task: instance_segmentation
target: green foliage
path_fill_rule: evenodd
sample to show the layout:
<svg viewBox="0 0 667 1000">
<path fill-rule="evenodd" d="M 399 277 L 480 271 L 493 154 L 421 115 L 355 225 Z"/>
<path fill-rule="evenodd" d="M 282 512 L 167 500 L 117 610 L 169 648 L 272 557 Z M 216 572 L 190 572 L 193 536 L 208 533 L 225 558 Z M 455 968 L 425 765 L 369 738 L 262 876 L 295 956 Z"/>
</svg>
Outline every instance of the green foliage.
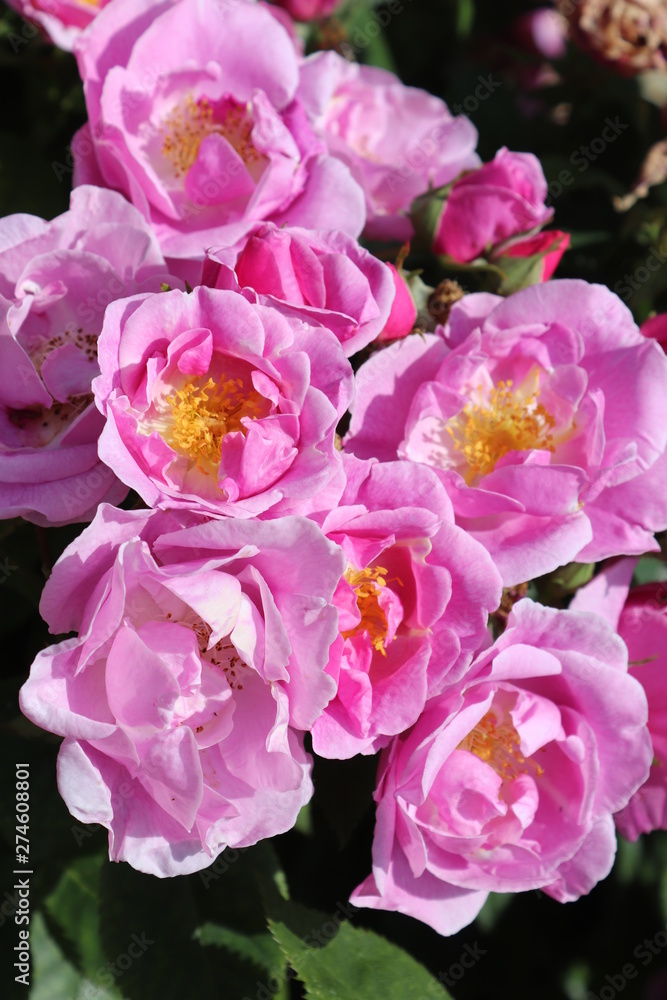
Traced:
<svg viewBox="0 0 667 1000">
<path fill-rule="evenodd" d="M 404 951 L 373 932 L 354 927 L 337 913 L 333 918 L 274 896 L 269 905 L 269 927 L 288 964 L 305 985 L 307 1000 L 376 1000 L 380 997 L 390 1000 L 403 1000 L 407 997 L 446 1000 L 450 996 L 443 988 L 423 967 Z"/>
</svg>

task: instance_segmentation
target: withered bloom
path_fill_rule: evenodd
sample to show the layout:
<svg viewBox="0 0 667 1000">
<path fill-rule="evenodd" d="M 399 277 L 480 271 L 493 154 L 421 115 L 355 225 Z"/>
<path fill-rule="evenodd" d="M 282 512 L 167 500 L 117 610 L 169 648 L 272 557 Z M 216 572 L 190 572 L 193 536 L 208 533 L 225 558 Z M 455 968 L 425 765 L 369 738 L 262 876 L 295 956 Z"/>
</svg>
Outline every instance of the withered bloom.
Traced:
<svg viewBox="0 0 667 1000">
<path fill-rule="evenodd" d="M 558 0 L 557 7 L 569 20 L 573 38 L 583 47 L 624 74 L 631 75 L 650 69 L 667 69 L 667 8 L 663 0 Z"/>
</svg>

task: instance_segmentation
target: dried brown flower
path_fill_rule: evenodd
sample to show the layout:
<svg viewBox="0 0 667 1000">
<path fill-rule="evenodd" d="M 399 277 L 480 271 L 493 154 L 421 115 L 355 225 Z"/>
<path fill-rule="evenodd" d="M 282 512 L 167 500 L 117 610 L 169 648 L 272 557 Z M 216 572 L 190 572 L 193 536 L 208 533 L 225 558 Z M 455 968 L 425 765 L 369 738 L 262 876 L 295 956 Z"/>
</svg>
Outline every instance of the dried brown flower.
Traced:
<svg viewBox="0 0 667 1000">
<path fill-rule="evenodd" d="M 428 311 L 438 324 L 444 325 L 447 322 L 451 309 L 455 303 L 464 297 L 464 292 L 460 285 L 456 281 L 449 279 L 445 279 L 439 283 L 437 287 L 431 294 L 428 299 L 427 304 Z"/>
<path fill-rule="evenodd" d="M 632 75 L 650 69 L 667 70 L 667 5 L 664 0 L 557 0 L 557 9 L 568 18 L 574 39 L 584 48 L 625 74 Z"/>
<path fill-rule="evenodd" d="M 615 198 L 614 205 L 617 211 L 621 212 L 629 210 L 639 200 L 647 197 L 651 188 L 667 181 L 667 138 L 654 144 L 649 150 L 642 165 L 639 176 L 631 192 L 624 196 Z"/>
</svg>

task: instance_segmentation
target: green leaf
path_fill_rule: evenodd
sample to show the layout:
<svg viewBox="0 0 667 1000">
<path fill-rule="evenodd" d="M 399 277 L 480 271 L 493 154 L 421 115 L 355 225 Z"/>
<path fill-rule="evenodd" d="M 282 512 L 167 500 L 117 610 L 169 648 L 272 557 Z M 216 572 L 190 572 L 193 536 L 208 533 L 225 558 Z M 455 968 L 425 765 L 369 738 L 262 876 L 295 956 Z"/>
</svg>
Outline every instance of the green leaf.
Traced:
<svg viewBox="0 0 667 1000">
<path fill-rule="evenodd" d="M 248 849 L 227 850 L 207 869 L 189 876 L 161 879 L 139 873 L 126 864 L 106 864 L 102 872 L 100 911 L 102 941 L 109 957 L 128 953 L 133 934 L 146 944 L 144 951 L 123 974 L 122 987 L 130 1000 L 140 1000 L 159 995 L 162 1000 L 180 1000 L 205 993 L 232 998 L 255 997 L 260 986 L 270 980 L 280 983 L 285 977 L 285 960 L 267 931 L 260 882 L 278 897 L 285 888 L 284 878 L 273 850 L 266 842 Z M 177 955 L 178 961 L 165 961 L 165 954 Z"/>
<path fill-rule="evenodd" d="M 203 873 L 202 886 L 206 887 L 204 893 L 197 889 L 196 894 L 199 912 L 210 917 L 195 930 L 194 936 L 202 945 L 224 948 L 266 972 L 284 974 L 285 965 L 282 954 L 267 929 L 261 885 L 280 898 L 286 898 L 287 890 L 284 875 L 270 842 L 264 841 L 248 851 L 225 852 L 209 871 Z"/>
<path fill-rule="evenodd" d="M 416 327 L 431 333 L 435 328 L 437 320 L 429 313 L 428 306 L 428 302 L 429 298 L 435 289 L 423 281 L 421 277 L 422 271 L 415 271 L 413 272 L 405 272 L 404 276 L 417 311 Z"/>
<path fill-rule="evenodd" d="M 633 842 L 625 840 L 623 837 L 619 837 L 617 844 L 617 852 L 614 869 L 615 876 L 619 883 L 624 884 L 630 884 L 637 878 L 642 861 L 642 844 L 638 841 Z"/>
<path fill-rule="evenodd" d="M 456 27 L 457 35 L 461 38 L 466 38 L 471 34 L 475 18 L 475 5 L 474 0 L 458 0 L 457 5 Z"/>
<path fill-rule="evenodd" d="M 570 250 L 580 249 L 585 247 L 608 243 L 611 238 L 611 234 L 608 231 L 597 230 L 593 231 L 570 232 L 571 239 L 570 246 Z"/>
<path fill-rule="evenodd" d="M 304 805 L 299 812 L 294 828 L 298 832 L 306 836 L 312 836 L 313 832 L 313 826 L 311 804 L 310 802 Z"/>
<path fill-rule="evenodd" d="M 498 921 L 505 913 L 508 907 L 516 897 L 514 893 L 498 893 L 490 892 L 484 905 L 476 918 L 477 924 L 482 932 L 488 933 L 492 931 Z"/>
<path fill-rule="evenodd" d="M 551 578 L 553 584 L 567 592 L 573 592 L 588 583 L 593 577 L 595 569 L 595 563 L 584 564 L 573 562 L 556 571 Z"/>
<path fill-rule="evenodd" d="M 76 957 L 76 964 L 92 983 L 98 980 L 97 986 L 102 990 L 102 996 L 119 996 L 119 992 L 110 987 L 109 991 L 102 989 L 101 982 L 111 977 L 104 976 L 107 957 L 100 941 L 99 914 L 100 881 L 104 859 L 100 857 L 80 857 L 68 865 L 55 888 L 45 901 L 46 911 L 62 931 L 71 947 L 65 949 Z"/>
<path fill-rule="evenodd" d="M 658 558 L 650 556 L 644 556 L 639 561 L 634 571 L 632 583 L 635 586 L 657 582 L 662 582 L 667 580 L 667 564 L 662 560 Z"/>
<path fill-rule="evenodd" d="M 397 69 L 390 47 L 383 33 L 381 32 L 376 36 L 371 38 L 365 50 L 363 58 L 364 63 L 384 69 L 395 73 Z"/>
<path fill-rule="evenodd" d="M 239 933 L 230 928 L 211 923 L 206 923 L 195 931 L 195 938 L 204 946 L 210 946 L 225 947 L 243 957 L 252 961 L 270 971 L 280 959 L 280 955 L 273 941 L 269 935 L 259 934 L 248 935 Z"/>
<path fill-rule="evenodd" d="M 495 263 L 501 268 L 505 276 L 498 289 L 498 294 L 508 296 L 519 290 L 541 282 L 543 270 L 543 259 L 545 254 L 541 253 L 525 257 L 519 257 L 503 256 L 495 259 Z"/>
<path fill-rule="evenodd" d="M 99 849 L 100 841 L 91 828 L 78 823 L 68 811 L 58 791 L 56 780 L 56 761 L 61 739 L 40 729 L 20 716 L 16 721 L 0 729 L 0 758 L 6 761 L 28 762 L 30 766 L 30 801 L 37 804 L 30 811 L 30 855 L 31 865 L 42 880 L 49 883 L 46 891 L 51 891 L 67 862 L 67 858 L 91 854 L 93 849 Z M 0 769 L 0 801 L 12 804 L 15 794 L 15 773 L 13 767 L 6 766 Z M 16 811 L 6 808 L 0 811 L 0 837 L 4 838 L 8 847 L 14 844 Z"/>
<path fill-rule="evenodd" d="M 125 863 L 107 863 L 103 868 L 100 889 L 100 928 L 104 949 L 114 964 L 120 956 L 131 954 L 130 947 L 139 952 L 130 965 L 122 970 L 122 988 L 130 1000 L 139 1000 L 158 995 L 164 1000 L 178 1000 L 207 991 L 214 996 L 216 987 L 211 950 L 202 948 L 193 938 L 198 922 L 198 914 L 193 895 L 191 876 L 164 880 L 137 872 Z M 164 960 L 169 955 L 179 956 L 177 961 Z"/>
<path fill-rule="evenodd" d="M 74 966 L 70 964 L 59 947 L 50 935 L 43 917 L 41 913 L 36 913 L 31 920 L 30 935 L 31 952 L 33 957 L 33 965 L 31 979 L 30 1000 L 55 1000 L 53 998 L 77 1000 L 81 996 L 85 996 L 86 982 Z"/>
<path fill-rule="evenodd" d="M 307 1000 L 404 1000 L 408 997 L 427 997 L 431 1000 L 446 1000 L 451 996 L 428 971 L 404 951 L 380 936 L 368 930 L 356 928 L 336 914 L 333 918 L 293 903 L 274 898 L 269 899 L 269 928 L 290 966 L 305 985 Z"/>
</svg>

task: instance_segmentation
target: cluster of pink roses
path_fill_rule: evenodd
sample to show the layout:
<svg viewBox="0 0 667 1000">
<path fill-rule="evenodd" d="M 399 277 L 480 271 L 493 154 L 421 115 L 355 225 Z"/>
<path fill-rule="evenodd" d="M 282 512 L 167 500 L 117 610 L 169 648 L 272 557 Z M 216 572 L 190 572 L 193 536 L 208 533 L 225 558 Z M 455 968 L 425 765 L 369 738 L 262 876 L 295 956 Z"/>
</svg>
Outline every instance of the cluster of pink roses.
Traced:
<svg viewBox="0 0 667 1000">
<path fill-rule="evenodd" d="M 0 512 L 46 525 L 92 520 L 57 562 L 39 607 L 54 634 L 77 633 L 40 653 L 21 692 L 21 710 L 36 724 L 64 738 L 58 761 L 58 788 L 75 817 L 108 827 L 110 857 L 162 877 L 204 869 L 226 846 L 243 847 L 290 829 L 313 792 L 305 733 L 319 756 L 340 759 L 381 751 L 372 873 L 352 896 L 358 905 L 405 911 L 449 935 L 473 920 L 489 892 L 542 888 L 560 901 L 576 899 L 609 872 L 615 853 L 615 821 L 629 835 L 667 824 L 666 783 L 659 766 L 667 731 L 659 669 L 627 668 L 634 624 L 649 600 L 651 632 L 643 635 L 637 658 L 649 662 L 667 623 L 661 603 L 639 592 L 613 617 L 605 570 L 571 611 L 520 600 L 494 643 L 487 623 L 507 588 L 569 563 L 639 555 L 657 548 L 654 533 L 667 529 L 667 356 L 609 290 L 577 280 L 548 281 L 568 242 L 565 234 L 539 232 L 551 218 L 542 169 L 532 155 L 501 151 L 485 166 L 476 158 L 476 129 L 434 97 L 329 52 L 303 58 L 283 11 L 248 0 L 110 0 L 94 16 L 89 4 L 34 1 L 25 9 L 59 40 L 73 37 L 90 119 L 75 143 L 75 185 L 70 211 L 49 223 L 24 214 L 0 220 L 1 402 Z M 411 204 L 425 195 L 439 207 L 432 250 L 460 263 L 534 257 L 536 284 L 506 298 L 479 292 L 457 302 L 445 327 L 411 334 L 418 315 L 402 273 L 365 250 L 357 237 L 399 242 L 412 237 Z M 131 488 L 149 508 L 116 509 Z M 364 349 L 371 355 L 355 372 L 349 358 Z M 349 411 L 350 429 L 342 443 L 336 429 Z"/>
</svg>

